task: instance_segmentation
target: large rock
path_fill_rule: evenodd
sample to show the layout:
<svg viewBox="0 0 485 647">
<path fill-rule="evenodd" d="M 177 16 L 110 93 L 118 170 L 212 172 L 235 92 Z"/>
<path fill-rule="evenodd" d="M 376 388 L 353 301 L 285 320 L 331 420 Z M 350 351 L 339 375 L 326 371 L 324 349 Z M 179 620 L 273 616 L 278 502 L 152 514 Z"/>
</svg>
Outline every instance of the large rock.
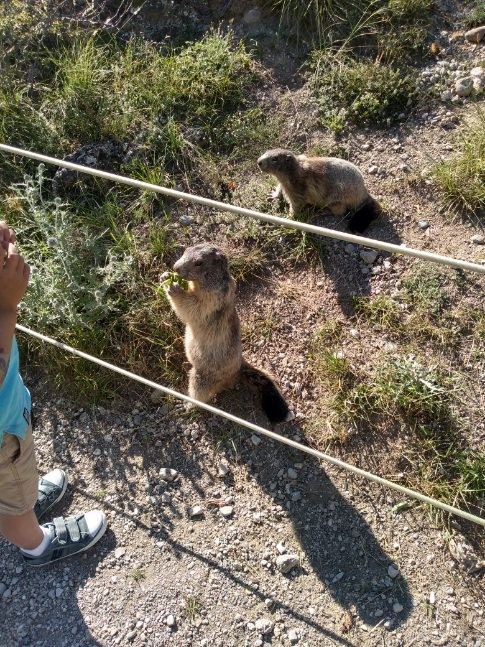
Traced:
<svg viewBox="0 0 485 647">
<path fill-rule="evenodd" d="M 470 77 L 464 77 L 456 80 L 455 85 L 455 91 L 458 96 L 463 97 L 468 97 L 472 93 L 473 89 L 473 78 L 469 76 Z"/>
<path fill-rule="evenodd" d="M 119 169 L 121 164 L 129 159 L 130 153 L 128 148 L 128 144 L 120 144 L 111 140 L 105 142 L 89 144 L 83 146 L 75 151 L 64 157 L 64 160 L 88 167 L 116 173 Z M 56 194 L 64 195 L 76 186 L 82 184 L 84 186 L 92 184 L 95 181 L 93 177 L 67 168 L 61 168 L 56 171 L 53 180 L 53 189 Z"/>
<path fill-rule="evenodd" d="M 479 43 L 485 36 L 485 25 L 469 30 L 465 34 L 465 39 L 470 42 L 475 43 Z"/>
</svg>

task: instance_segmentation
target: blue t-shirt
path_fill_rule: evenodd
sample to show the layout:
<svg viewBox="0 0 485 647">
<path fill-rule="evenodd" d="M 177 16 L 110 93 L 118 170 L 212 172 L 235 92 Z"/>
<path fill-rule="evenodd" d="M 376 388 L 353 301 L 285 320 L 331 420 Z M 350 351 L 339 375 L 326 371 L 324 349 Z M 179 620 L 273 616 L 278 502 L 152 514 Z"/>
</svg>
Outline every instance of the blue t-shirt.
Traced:
<svg viewBox="0 0 485 647">
<path fill-rule="evenodd" d="M 28 390 L 25 386 L 19 372 L 19 355 L 16 340 L 14 337 L 12 345 L 7 373 L 0 389 L 0 446 L 2 445 L 3 435 L 6 431 L 21 438 L 24 438 L 30 422 L 31 400 L 30 394 Z"/>
</svg>

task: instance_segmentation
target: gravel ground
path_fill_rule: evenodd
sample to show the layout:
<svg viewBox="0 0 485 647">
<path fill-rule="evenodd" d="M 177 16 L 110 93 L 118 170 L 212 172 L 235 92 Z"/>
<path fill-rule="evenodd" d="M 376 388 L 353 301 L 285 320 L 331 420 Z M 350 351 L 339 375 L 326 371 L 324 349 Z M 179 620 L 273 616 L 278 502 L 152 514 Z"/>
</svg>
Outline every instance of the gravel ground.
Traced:
<svg viewBox="0 0 485 647">
<path fill-rule="evenodd" d="M 471 574 L 450 554 L 443 534 L 421 510 L 413 509 L 398 514 L 392 509 L 400 500 L 390 493 L 285 447 L 234 428 L 230 423 L 201 414 L 188 417 L 176 406 L 147 404 L 149 394 L 125 411 L 109 411 L 100 407 L 74 411 L 66 401 L 48 399 L 49 384 L 31 381 L 37 421 L 35 436 L 41 473 L 59 465 L 68 471 L 71 485 L 53 516 L 100 506 L 110 521 L 106 536 L 87 554 L 38 570 L 24 566 L 17 550 L 2 541 L 0 563 L 1 646 L 29 646 L 44 647 L 111 645 L 183 646 L 334 645 L 483 645 L 483 593 L 477 573 Z M 298 417 L 280 432 L 301 438 Z M 245 395 L 237 391 L 220 403 L 232 409 Z"/>
<path fill-rule="evenodd" d="M 479 647 L 485 645 L 482 569 L 456 522 L 452 541 L 424 510 L 415 506 L 397 513 L 398 495 L 203 413 L 187 414 L 173 402 L 151 403 L 150 394 L 137 389 L 123 407 L 78 409 L 65 398 L 56 397 L 52 379 L 28 374 L 37 419 L 35 437 L 41 473 L 60 466 L 68 472 L 71 485 L 53 515 L 74 513 L 96 506 L 106 511 L 110 525 L 104 538 L 87 554 L 38 570 L 25 567 L 17 550 L 0 539 L 0 647 L 90 647 L 95 645 L 256 647 L 260 645 L 321 647 L 328 645 L 406 647 L 428 645 Z M 448 46 L 447 66 L 436 60 L 423 75 L 423 87 L 435 86 L 445 94 L 397 127 L 384 132 L 361 129 L 353 131 L 346 142 L 350 158 L 362 168 L 374 196 L 384 198 L 389 216 L 370 227 L 369 236 L 478 261 L 483 258 L 483 246 L 472 237 L 484 235 L 478 224 L 445 220 L 438 211 L 433 188 L 425 171 L 442 156 L 453 154 L 453 130 L 473 108 L 468 99 L 454 99 L 453 84 L 483 61 L 483 46 L 468 44 L 451 33 L 439 36 Z M 241 315 L 247 326 L 274 311 L 282 318 L 269 341 L 251 337 L 247 357 L 277 373 L 298 415 L 279 431 L 305 442 L 304 420 L 314 415 L 318 395 L 306 378 L 305 357 L 311 335 L 323 315 L 342 319 L 354 294 L 392 293 L 411 261 L 382 254 L 366 256 L 355 246 L 331 242 L 321 270 L 279 267 L 263 285 L 243 286 L 239 293 Z M 291 106 L 299 132 L 289 130 L 289 140 L 301 142 L 301 151 L 325 144 L 327 135 L 307 121 L 308 101 L 304 90 L 292 89 Z M 360 466 L 377 472 L 406 439 L 367 439 L 361 442 Z M 241 390 L 220 397 L 219 406 L 263 425 L 257 405 Z M 483 393 L 478 386 L 475 399 L 467 404 L 475 435 L 469 442 L 484 448 Z M 478 307 L 483 307 L 483 283 L 477 280 L 468 288 Z M 384 337 L 362 341 L 363 353 L 390 343 Z M 324 226 L 343 227 L 330 218 Z M 282 106 L 288 90 L 280 88 Z"/>
</svg>

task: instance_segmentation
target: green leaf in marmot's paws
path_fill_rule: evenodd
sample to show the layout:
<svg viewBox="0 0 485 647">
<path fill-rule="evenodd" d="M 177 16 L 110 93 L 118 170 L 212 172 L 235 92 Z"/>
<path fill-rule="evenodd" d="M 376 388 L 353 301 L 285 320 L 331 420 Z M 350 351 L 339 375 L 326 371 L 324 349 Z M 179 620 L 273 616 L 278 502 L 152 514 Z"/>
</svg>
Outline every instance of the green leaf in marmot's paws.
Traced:
<svg viewBox="0 0 485 647">
<path fill-rule="evenodd" d="M 187 280 L 184 279 L 176 273 L 174 272 L 170 272 L 170 276 L 164 281 L 163 280 L 163 285 L 168 287 L 174 284 L 178 284 L 182 289 L 187 290 L 189 286 Z"/>
</svg>

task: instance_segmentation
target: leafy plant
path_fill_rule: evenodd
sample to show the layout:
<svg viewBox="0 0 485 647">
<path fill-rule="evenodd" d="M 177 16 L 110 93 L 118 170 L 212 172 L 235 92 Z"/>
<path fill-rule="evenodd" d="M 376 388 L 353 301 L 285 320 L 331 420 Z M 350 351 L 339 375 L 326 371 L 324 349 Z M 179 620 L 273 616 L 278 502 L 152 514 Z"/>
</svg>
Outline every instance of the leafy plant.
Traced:
<svg viewBox="0 0 485 647">
<path fill-rule="evenodd" d="M 399 115 L 414 105 L 418 97 L 416 76 L 411 69 L 403 67 L 398 68 L 388 65 L 356 59 L 346 54 L 333 55 L 327 51 L 315 51 L 312 57 L 310 66 L 312 70 L 311 85 L 320 107 L 322 121 L 327 127 L 341 129 L 346 121 L 358 124 L 386 125 L 396 120 Z"/>
</svg>

